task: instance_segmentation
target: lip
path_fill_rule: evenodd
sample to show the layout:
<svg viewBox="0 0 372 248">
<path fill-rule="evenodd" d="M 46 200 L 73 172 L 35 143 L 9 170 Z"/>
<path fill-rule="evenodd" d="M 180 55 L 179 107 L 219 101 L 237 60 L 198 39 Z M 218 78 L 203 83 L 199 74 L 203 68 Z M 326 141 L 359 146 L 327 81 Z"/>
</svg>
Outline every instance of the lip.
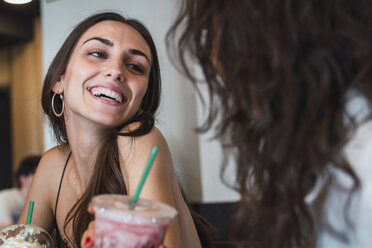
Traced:
<svg viewBox="0 0 372 248">
<path fill-rule="evenodd" d="M 127 102 L 127 98 L 120 88 L 111 85 L 107 85 L 99 84 L 100 85 L 95 85 L 87 88 L 88 91 L 93 98 L 104 103 L 109 105 L 116 106 L 124 104 Z M 121 103 L 117 102 L 111 101 L 107 99 L 95 96 L 92 92 L 92 89 L 97 88 L 99 87 L 102 88 L 110 89 L 108 90 L 113 91 L 121 95 L 122 99 Z"/>
</svg>

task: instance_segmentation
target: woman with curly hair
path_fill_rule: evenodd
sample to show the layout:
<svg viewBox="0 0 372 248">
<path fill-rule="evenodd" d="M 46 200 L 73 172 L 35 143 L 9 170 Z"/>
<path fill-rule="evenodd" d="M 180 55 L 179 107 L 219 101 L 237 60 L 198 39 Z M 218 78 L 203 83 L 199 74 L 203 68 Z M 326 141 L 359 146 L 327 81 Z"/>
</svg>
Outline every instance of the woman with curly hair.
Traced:
<svg viewBox="0 0 372 248">
<path fill-rule="evenodd" d="M 372 102 L 372 2 L 365 0 L 302 0 L 265 0 L 220 0 L 216 1 L 200 0 L 185 0 L 177 20 L 168 34 L 167 42 L 173 44 L 182 69 L 200 91 L 201 80 L 205 82 L 209 91 L 209 116 L 199 130 L 214 129 L 224 149 L 226 159 L 232 158 L 236 163 L 236 184 L 232 185 L 241 195 L 240 207 L 234 218 L 233 233 L 245 240 L 247 247 L 366 247 L 372 243 L 371 230 L 372 191 L 370 162 L 372 158 L 372 124 L 370 107 Z M 199 63 L 205 80 L 198 79 L 192 66 L 193 62 Z"/>
</svg>

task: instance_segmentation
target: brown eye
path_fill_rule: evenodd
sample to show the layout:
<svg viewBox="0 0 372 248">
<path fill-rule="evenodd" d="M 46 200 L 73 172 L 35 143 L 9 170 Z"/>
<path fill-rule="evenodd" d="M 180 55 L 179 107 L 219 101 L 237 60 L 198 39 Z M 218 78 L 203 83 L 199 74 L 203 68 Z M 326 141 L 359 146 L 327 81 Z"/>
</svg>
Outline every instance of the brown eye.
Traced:
<svg viewBox="0 0 372 248">
<path fill-rule="evenodd" d="M 143 74 L 144 72 L 143 68 L 140 66 L 136 64 L 129 64 L 128 67 L 132 70 L 139 74 Z"/>
</svg>

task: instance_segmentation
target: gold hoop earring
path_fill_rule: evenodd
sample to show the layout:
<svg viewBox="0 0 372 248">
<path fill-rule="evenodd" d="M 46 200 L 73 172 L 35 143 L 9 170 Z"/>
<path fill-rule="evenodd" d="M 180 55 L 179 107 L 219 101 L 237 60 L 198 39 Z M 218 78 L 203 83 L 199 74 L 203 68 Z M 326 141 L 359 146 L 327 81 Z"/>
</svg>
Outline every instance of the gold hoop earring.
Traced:
<svg viewBox="0 0 372 248">
<path fill-rule="evenodd" d="M 55 111 L 54 102 L 55 97 L 57 94 L 56 92 L 55 92 L 52 98 L 52 110 L 55 115 L 55 116 L 60 117 L 61 117 L 64 111 L 64 102 L 62 93 L 58 93 L 58 96 L 59 95 L 62 102 L 62 109 L 60 113 L 58 113 Z"/>
</svg>

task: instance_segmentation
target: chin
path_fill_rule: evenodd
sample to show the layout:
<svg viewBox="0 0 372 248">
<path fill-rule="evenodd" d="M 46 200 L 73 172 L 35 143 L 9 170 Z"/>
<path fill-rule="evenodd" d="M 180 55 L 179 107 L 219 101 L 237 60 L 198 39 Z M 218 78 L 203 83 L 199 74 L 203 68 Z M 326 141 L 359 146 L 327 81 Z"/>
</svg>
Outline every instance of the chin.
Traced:
<svg viewBox="0 0 372 248">
<path fill-rule="evenodd" d="M 115 122 L 111 123 L 106 123 L 105 127 L 106 126 L 108 128 L 117 128 L 124 124 L 126 122 Z"/>
<path fill-rule="evenodd" d="M 105 129 L 117 128 L 118 127 L 124 124 L 125 122 L 126 121 L 110 120 L 106 118 L 107 119 L 101 120 L 103 119 L 97 120 L 95 120 L 96 123 L 100 125 Z"/>
<path fill-rule="evenodd" d="M 106 127 L 107 128 L 114 128 L 119 126 L 127 122 L 130 118 L 127 118 L 125 114 L 124 116 L 123 113 L 119 114 L 120 113 L 114 113 L 107 111 L 100 111 L 98 114 L 97 112 L 90 116 L 90 119 L 98 124 L 102 124 L 101 125 Z"/>
<path fill-rule="evenodd" d="M 116 120 L 106 121 L 106 127 L 109 128 L 116 128 L 121 126 L 128 122 L 131 119 L 122 119 L 120 120 Z"/>
</svg>

